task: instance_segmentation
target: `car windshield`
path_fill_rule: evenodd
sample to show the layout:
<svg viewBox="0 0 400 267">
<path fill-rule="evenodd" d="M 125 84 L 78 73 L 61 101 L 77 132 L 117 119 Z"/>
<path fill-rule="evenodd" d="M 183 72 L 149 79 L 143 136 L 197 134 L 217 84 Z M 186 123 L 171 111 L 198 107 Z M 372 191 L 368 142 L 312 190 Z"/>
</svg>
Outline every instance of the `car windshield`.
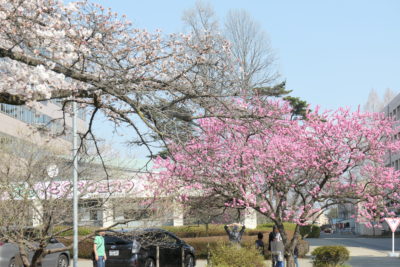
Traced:
<svg viewBox="0 0 400 267">
<path fill-rule="evenodd" d="M 170 246 L 179 242 L 177 238 L 167 232 L 154 230 L 137 230 L 129 232 L 116 232 L 111 235 L 115 238 L 113 239 L 110 238 L 106 243 L 109 244 L 114 243 L 112 244 L 117 244 L 118 241 L 121 244 L 129 243 L 135 240 L 140 243 L 142 247 L 155 246 Z"/>
</svg>

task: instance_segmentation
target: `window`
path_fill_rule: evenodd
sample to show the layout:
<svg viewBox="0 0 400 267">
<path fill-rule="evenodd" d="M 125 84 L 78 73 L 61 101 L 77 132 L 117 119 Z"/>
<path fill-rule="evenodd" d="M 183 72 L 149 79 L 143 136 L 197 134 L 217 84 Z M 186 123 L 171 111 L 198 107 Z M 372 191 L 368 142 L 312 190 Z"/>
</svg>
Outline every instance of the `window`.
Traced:
<svg viewBox="0 0 400 267">
<path fill-rule="evenodd" d="M 397 108 L 397 119 L 396 117 L 397 120 L 400 119 L 400 104 Z"/>
<path fill-rule="evenodd" d="M 131 242 L 124 240 L 121 238 L 114 236 L 110 235 L 108 235 L 104 237 L 105 241 L 106 244 L 109 245 L 122 245 L 131 243 Z"/>
</svg>

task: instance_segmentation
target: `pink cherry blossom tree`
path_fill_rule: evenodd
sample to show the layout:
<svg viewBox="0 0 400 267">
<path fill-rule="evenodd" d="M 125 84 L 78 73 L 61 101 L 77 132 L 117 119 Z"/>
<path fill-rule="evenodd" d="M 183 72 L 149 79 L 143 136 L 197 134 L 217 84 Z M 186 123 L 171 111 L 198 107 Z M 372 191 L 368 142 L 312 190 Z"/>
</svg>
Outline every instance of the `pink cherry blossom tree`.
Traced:
<svg viewBox="0 0 400 267">
<path fill-rule="evenodd" d="M 160 175 L 152 179 L 166 193 L 174 195 L 184 203 L 192 195 L 213 195 L 224 198 L 227 206 L 253 209 L 272 220 L 280 229 L 288 258 L 288 267 L 293 266 L 292 252 L 296 244 L 300 226 L 310 218 L 320 214 L 330 207 L 339 203 L 354 203 L 364 207 L 359 212 L 359 217 L 371 218 L 376 216 L 375 212 L 379 210 L 382 215 L 392 215 L 392 208 L 398 207 L 399 195 L 399 172 L 390 167 L 385 167 L 385 157 L 389 151 L 399 151 L 400 143 L 392 138 L 396 131 L 391 120 L 385 118 L 383 114 L 354 112 L 347 109 L 325 112 L 316 111 L 308 113 L 304 120 L 292 120 L 288 104 L 269 100 L 265 102 L 257 98 L 248 100 L 236 101 L 236 105 L 249 115 L 245 118 L 205 118 L 198 121 L 203 131 L 185 144 L 171 144 L 172 156 L 166 159 L 159 158 Z M 294 235 L 290 240 L 285 232 L 284 221 L 290 221 L 297 224 Z M 392 206 L 387 205 L 391 200 Z"/>
</svg>

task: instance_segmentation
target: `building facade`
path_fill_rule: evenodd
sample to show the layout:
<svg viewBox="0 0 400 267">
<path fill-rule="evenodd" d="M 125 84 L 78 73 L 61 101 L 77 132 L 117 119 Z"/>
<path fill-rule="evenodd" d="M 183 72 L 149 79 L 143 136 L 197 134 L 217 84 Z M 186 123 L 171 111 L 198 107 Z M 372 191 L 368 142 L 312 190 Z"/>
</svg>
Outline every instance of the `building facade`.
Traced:
<svg viewBox="0 0 400 267">
<path fill-rule="evenodd" d="M 94 185 L 88 187 L 91 192 L 81 192 L 79 203 L 79 225 L 87 225 L 105 227 L 134 218 L 139 213 L 144 213 L 139 200 L 147 197 L 135 191 L 144 179 L 145 174 L 129 168 L 121 169 L 117 167 L 111 167 L 117 174 L 109 181 L 100 175 L 91 178 L 97 181 Z M 36 103 L 34 107 L 9 105 L 0 103 L 0 143 L 10 143 L 16 140 L 21 140 L 39 145 L 44 143 L 51 139 L 59 146 L 65 149 L 66 158 L 70 158 L 72 146 L 72 118 L 68 114 L 64 114 L 60 103 L 56 101 L 45 101 L 47 102 Z M 156 215 L 152 214 L 141 214 L 139 220 L 132 220 L 123 227 L 174 225 L 180 226 L 191 221 L 184 214 L 183 207 L 166 201 L 157 205 L 165 212 Z M 51 193 L 56 198 L 58 194 L 62 194 L 64 189 L 68 190 L 71 186 L 68 173 L 64 175 L 59 175 L 51 185 Z M 255 228 L 257 224 L 256 211 L 248 210 L 244 215 L 243 222 L 247 228 Z M 84 111 L 79 109 L 77 124 L 79 133 L 83 133 L 87 128 Z M 40 216 L 33 211 L 32 218 L 32 226 L 41 225 Z M 36 210 L 45 213 L 46 207 L 41 206 L 40 201 L 36 201 Z M 72 198 L 68 197 L 63 200 L 71 207 L 71 219 L 72 217 Z M 80 177 L 80 183 L 90 182 L 91 177 Z M 99 163 L 96 168 L 103 168 Z M 39 127 L 43 131 L 37 131 Z"/>
<path fill-rule="evenodd" d="M 61 146 L 65 146 L 72 145 L 72 118 L 68 115 L 64 116 L 63 112 L 61 109 L 61 104 L 56 101 L 47 101 L 34 104 L 34 107 L 28 107 L 24 105 L 19 106 L 0 103 L 0 142 L 9 142 L 16 138 L 40 144 L 53 136 L 58 136 L 57 140 Z M 78 132 L 84 132 L 87 127 L 85 120 L 85 113 L 82 109 L 78 111 L 77 128 Z M 44 131 L 37 131 L 38 128 L 42 128 Z"/>
</svg>

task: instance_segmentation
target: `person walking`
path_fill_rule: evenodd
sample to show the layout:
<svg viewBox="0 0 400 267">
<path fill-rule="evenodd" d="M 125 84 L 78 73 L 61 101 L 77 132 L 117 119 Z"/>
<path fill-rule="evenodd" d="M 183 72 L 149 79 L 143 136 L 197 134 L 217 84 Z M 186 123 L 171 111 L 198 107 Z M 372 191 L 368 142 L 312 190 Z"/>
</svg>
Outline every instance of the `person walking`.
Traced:
<svg viewBox="0 0 400 267">
<path fill-rule="evenodd" d="M 281 235 L 280 234 L 278 229 L 278 233 L 276 233 L 273 243 L 274 241 L 276 245 L 276 248 L 274 249 L 273 250 L 275 258 L 275 266 L 273 267 L 284 267 L 284 249 Z"/>
<path fill-rule="evenodd" d="M 224 228 L 228 235 L 230 241 L 234 244 L 240 244 L 243 234 L 245 230 L 245 226 L 238 223 L 234 223 L 234 224 L 225 225 Z M 241 225 L 241 229 L 239 232 L 239 228 Z M 231 228 L 233 229 L 230 229 Z"/>
<path fill-rule="evenodd" d="M 298 258 L 298 244 L 297 244 L 294 249 L 293 256 L 294 254 L 294 262 L 296 267 L 299 267 Z"/>
<path fill-rule="evenodd" d="M 104 237 L 105 233 L 104 231 L 100 231 L 94 240 L 93 250 L 94 254 L 94 258 L 96 265 L 96 267 L 105 267 L 105 262 L 107 259 L 105 252 L 105 246 Z"/>
<path fill-rule="evenodd" d="M 266 255 L 265 254 L 264 248 L 263 235 L 260 231 L 257 235 L 258 238 L 255 242 L 256 247 L 262 256 Z"/>
<path fill-rule="evenodd" d="M 274 241 L 275 237 L 279 231 L 276 225 L 273 226 L 273 231 L 269 233 L 268 244 L 268 251 L 270 251 L 271 253 L 272 267 L 275 267 L 276 262 L 275 259 L 276 259 L 275 255 L 272 254 L 271 246 L 271 243 Z"/>
</svg>

